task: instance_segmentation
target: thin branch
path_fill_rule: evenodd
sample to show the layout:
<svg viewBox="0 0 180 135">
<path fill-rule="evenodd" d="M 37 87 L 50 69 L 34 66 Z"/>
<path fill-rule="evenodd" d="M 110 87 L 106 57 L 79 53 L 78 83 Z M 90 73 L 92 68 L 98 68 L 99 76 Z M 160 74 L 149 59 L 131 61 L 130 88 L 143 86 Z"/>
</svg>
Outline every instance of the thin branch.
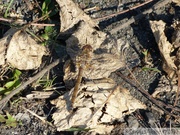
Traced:
<svg viewBox="0 0 180 135">
<path fill-rule="evenodd" d="M 46 117 L 42 117 L 38 115 L 34 112 L 28 109 L 23 106 L 22 107 L 22 108 L 31 114 L 39 119 L 44 123 L 46 123 Z"/>
<path fill-rule="evenodd" d="M 128 12 L 132 10 L 136 9 L 145 5 L 153 1 L 154 0 L 149 0 L 143 3 L 133 7 L 126 10 L 121 11 L 110 15 L 99 18 L 95 19 L 96 21 L 100 22 L 100 21 L 114 17 Z"/>
<path fill-rule="evenodd" d="M 176 111 L 180 112 L 180 109 L 171 105 L 166 105 L 166 104 L 162 102 L 157 100 L 154 98 L 143 88 L 142 87 L 138 81 L 137 80 L 132 73 L 131 71 L 130 74 L 133 75 L 133 79 L 135 80 L 138 85 L 138 86 L 128 79 L 123 75 L 119 72 L 116 72 L 117 76 L 118 75 L 131 85 L 138 89 L 142 94 L 146 96 L 147 100 L 148 99 L 157 106 L 161 109 L 167 114 L 171 116 L 178 117 L 180 116 L 176 116 L 165 109 L 164 107 L 176 110 Z M 128 71 L 130 71 L 129 69 Z"/>
<path fill-rule="evenodd" d="M 39 23 L 31 23 L 31 25 L 36 26 L 55 26 L 60 24 L 51 24 Z"/>
<path fill-rule="evenodd" d="M 54 127 L 54 125 L 46 120 L 46 117 L 42 117 L 38 115 L 32 111 L 22 106 L 22 108 L 28 112 L 32 115 L 36 117 L 42 121 L 44 123 L 46 123 L 51 126 Z"/>
<path fill-rule="evenodd" d="M 161 7 L 171 2 L 171 0 L 162 0 L 149 9 L 141 13 L 136 16 L 132 17 L 126 22 L 125 23 L 113 28 L 114 29 L 110 30 L 110 33 L 113 34 L 120 30 L 121 29 L 122 29 L 129 26 L 129 25 L 142 18 L 147 14 L 152 12 L 156 9 Z"/>
<path fill-rule="evenodd" d="M 95 10 L 96 11 L 100 10 L 100 8 L 96 6 L 90 8 L 84 9 L 84 12 L 87 12 Z"/>
<path fill-rule="evenodd" d="M 0 21 L 9 22 L 10 23 L 21 24 L 25 24 L 27 23 L 22 21 L 24 20 L 18 20 L 20 19 L 17 20 L 9 19 L 1 17 L 0 16 Z M 55 26 L 60 24 L 52 24 L 38 23 L 32 23 L 29 25 L 38 26 Z"/>
<path fill-rule="evenodd" d="M 35 81 L 41 77 L 47 72 L 54 67 L 60 63 L 60 60 L 58 59 L 46 67 L 44 69 L 34 76 L 29 78 L 30 79 L 19 86 L 19 87 L 11 91 L 10 94 L 9 94 L 4 98 L 0 101 L 0 110 L 2 110 L 6 104 L 14 95 L 18 93 L 22 90 L 26 88 L 27 86 Z"/>
</svg>

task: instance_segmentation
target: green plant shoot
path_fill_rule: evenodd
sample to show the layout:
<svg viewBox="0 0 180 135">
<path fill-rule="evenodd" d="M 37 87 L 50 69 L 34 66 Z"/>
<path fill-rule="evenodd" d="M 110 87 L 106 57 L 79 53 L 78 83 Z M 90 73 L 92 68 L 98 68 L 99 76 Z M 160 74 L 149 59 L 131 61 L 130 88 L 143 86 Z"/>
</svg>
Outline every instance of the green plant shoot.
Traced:
<svg viewBox="0 0 180 135">
<path fill-rule="evenodd" d="M 21 71 L 20 71 L 16 69 L 13 71 L 13 75 L 10 79 L 9 77 L 9 81 L 5 83 L 6 84 L 2 87 L 0 87 L 0 94 L 7 94 L 7 92 L 8 92 L 20 85 L 21 82 L 19 78 L 21 74 Z"/>
</svg>

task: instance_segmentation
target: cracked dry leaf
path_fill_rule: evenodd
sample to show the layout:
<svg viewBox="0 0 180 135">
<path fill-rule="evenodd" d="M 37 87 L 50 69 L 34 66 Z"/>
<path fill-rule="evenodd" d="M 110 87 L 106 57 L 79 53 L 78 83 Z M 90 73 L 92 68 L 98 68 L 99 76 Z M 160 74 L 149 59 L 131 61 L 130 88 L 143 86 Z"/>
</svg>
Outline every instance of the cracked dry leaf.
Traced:
<svg viewBox="0 0 180 135">
<path fill-rule="evenodd" d="M 137 100 L 131 96 L 128 90 L 116 85 L 114 81 L 110 79 L 107 79 L 107 82 L 96 82 L 92 81 L 88 82 L 82 86 L 81 87 L 79 91 L 80 91 L 75 102 L 74 107 L 75 108 L 73 112 L 69 111 L 71 104 L 69 100 L 70 96 L 73 91 L 73 89 L 69 92 L 55 100 L 51 103 L 55 104 L 58 109 L 53 115 L 54 123 L 57 128 L 58 131 L 62 131 L 68 129 L 72 127 L 91 128 L 93 132 L 94 131 L 101 134 L 106 134 L 110 133 L 113 128 L 113 125 L 107 125 L 117 120 L 121 119 L 124 115 L 126 115 L 138 109 L 144 109 L 147 107 L 141 103 Z"/>
<path fill-rule="evenodd" d="M 125 41 L 118 41 L 108 34 L 97 30 L 97 29 L 94 28 L 97 26 L 91 18 L 87 15 L 74 3 L 70 0 L 67 1 L 63 0 L 57 0 L 57 1 L 60 6 L 61 31 L 62 32 L 66 31 L 71 30 L 74 25 L 76 29 L 75 29 L 73 34 L 66 40 L 66 49 L 71 58 L 71 60 L 67 62 L 66 63 L 64 67 L 65 77 L 64 75 L 64 80 L 67 89 L 71 89 L 74 85 L 74 81 L 76 78 L 79 71 L 78 69 L 79 65 L 79 55 L 83 46 L 88 45 L 92 46 L 93 50 L 92 60 L 89 65 L 93 65 L 90 67 L 86 69 L 88 70 L 85 70 L 84 75 L 88 75 L 88 79 L 106 78 L 113 72 L 122 67 L 124 67 L 125 63 L 124 62 L 124 58 L 122 54 L 122 50 L 123 46 L 127 47 L 128 43 Z M 72 67 L 76 67 L 73 70 Z"/>
<path fill-rule="evenodd" d="M 79 57 L 81 52 L 84 45 L 88 44 L 92 46 L 93 51 L 92 55 L 92 59 L 89 63 L 90 66 L 87 66 L 87 69 L 84 70 L 84 74 L 86 78 L 91 79 L 104 78 L 108 78 L 110 74 L 120 68 L 125 66 L 124 58 L 122 50 L 123 48 L 128 47 L 128 45 L 127 41 L 122 41 L 121 39 L 117 40 L 110 35 L 107 34 L 103 32 L 97 30 L 93 28 L 83 21 L 81 21 L 78 28 L 66 41 L 66 49 L 71 58 L 71 61 L 66 62 L 64 69 L 65 74 L 64 76 L 64 80 L 67 89 L 71 89 L 74 85 L 74 81 L 77 77 L 79 70 L 79 59 L 82 59 L 82 57 Z M 75 69 L 71 68 L 75 66 Z"/>
<path fill-rule="evenodd" d="M 159 49 L 164 61 L 163 62 L 163 69 L 168 75 L 169 78 L 174 80 L 173 81 L 171 85 L 169 84 L 166 86 L 165 87 L 163 83 L 163 86 L 157 87 L 155 91 L 152 95 L 153 97 L 157 97 L 158 94 L 162 92 L 168 92 L 177 91 L 177 86 L 172 84 L 176 83 L 176 81 L 178 78 L 178 73 L 180 69 L 180 38 L 179 40 L 180 31 L 179 30 L 180 26 L 178 22 L 177 25 L 173 25 L 175 26 L 174 29 L 175 30 L 172 36 L 172 45 L 168 40 L 167 42 L 167 37 L 166 37 L 164 32 L 165 30 L 165 24 L 164 22 L 160 20 L 161 21 L 150 21 L 151 27 L 152 30 L 159 48 Z M 164 78 L 163 80 L 165 80 Z"/>
<path fill-rule="evenodd" d="M 172 44 L 168 41 L 166 36 L 164 32 L 165 28 L 165 23 L 161 20 L 159 21 L 150 21 L 151 28 L 153 32 L 154 36 L 159 48 L 161 55 L 162 56 L 164 61 L 163 66 L 164 71 L 167 73 L 170 78 L 172 78 L 174 74 L 175 70 L 177 70 L 177 68 L 175 64 L 174 63 L 174 58 L 170 56 L 170 55 L 174 48 L 173 48 Z"/>
<path fill-rule="evenodd" d="M 40 66 L 42 58 L 42 56 L 46 54 L 46 48 L 43 46 L 37 44 L 35 40 L 31 38 L 31 36 L 24 32 L 20 30 L 19 29 L 13 36 L 9 43 L 6 56 L 7 60 L 7 62 L 11 64 L 14 67 L 21 70 L 25 70 L 36 69 Z"/>
<path fill-rule="evenodd" d="M 114 125 L 108 126 L 102 123 L 110 123 L 117 119 L 121 119 L 125 112 L 129 113 L 139 108 L 145 108 L 145 106 L 140 103 L 136 100 L 125 90 L 119 86 L 117 88 L 114 81 L 108 78 L 110 74 L 120 68 L 125 66 L 123 51 L 128 45 L 127 41 L 117 40 L 109 34 L 100 31 L 94 28 L 95 27 L 88 22 L 91 22 L 84 17 L 80 18 L 81 14 L 85 15 L 82 10 L 79 15 L 79 9 L 74 6 L 70 7 L 63 3 L 59 3 L 61 8 L 60 14 L 68 12 L 71 18 L 73 12 L 73 17 L 75 23 L 69 24 L 70 26 L 66 26 L 68 20 L 61 20 L 61 25 L 65 31 L 71 30 L 72 25 L 76 25 L 74 32 L 69 37 L 66 41 L 66 50 L 70 57 L 70 59 L 65 62 L 64 71 L 64 80 L 67 90 L 72 90 L 66 93 L 55 101 L 51 101 L 56 105 L 57 111 L 53 115 L 54 123 L 59 131 L 78 126 L 79 127 L 95 128 L 96 132 L 103 133 L 109 133 Z M 77 90 L 77 94 L 74 101 L 73 95 L 75 90 Z M 70 108 L 72 107 L 75 108 L 73 112 L 70 112 Z M 81 78 L 83 77 L 84 83 L 81 84 Z M 77 89 L 75 82 L 78 82 L 79 85 Z M 68 4 L 73 2 L 67 1 Z M 68 17 L 63 18 L 69 19 Z M 89 48 L 87 50 L 84 48 Z M 79 81 L 74 81 L 77 79 Z"/>
<path fill-rule="evenodd" d="M 96 21 L 94 21 L 82 10 L 71 0 L 56 0 L 60 7 L 60 13 L 59 11 L 61 23 L 60 32 L 69 33 L 74 26 L 81 20 L 83 20 L 87 23 L 92 27 L 99 27 L 96 25 L 98 24 L 94 22 Z"/>
</svg>

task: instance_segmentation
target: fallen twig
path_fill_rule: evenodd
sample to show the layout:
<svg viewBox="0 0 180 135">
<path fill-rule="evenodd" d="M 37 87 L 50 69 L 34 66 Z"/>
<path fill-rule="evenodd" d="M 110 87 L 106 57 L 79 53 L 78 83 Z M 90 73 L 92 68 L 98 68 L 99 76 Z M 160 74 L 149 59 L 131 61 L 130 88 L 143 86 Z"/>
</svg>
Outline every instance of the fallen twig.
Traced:
<svg viewBox="0 0 180 135">
<path fill-rule="evenodd" d="M 26 88 L 29 84 L 33 83 L 33 82 L 41 77 L 48 71 L 60 63 L 60 60 L 58 59 L 46 67 L 44 69 L 34 76 L 29 78 L 30 79 L 19 86 L 19 87 L 11 91 L 10 94 L 9 94 L 4 98 L 0 101 L 0 110 L 2 110 L 6 104 L 10 99 L 11 98 L 16 94 L 20 92 L 22 90 Z"/>
<path fill-rule="evenodd" d="M 170 0 L 163 0 L 159 2 L 150 9 L 147 10 L 136 16 L 131 18 L 125 23 L 112 29 L 110 32 L 111 34 L 115 33 L 119 30 L 123 28 L 128 26 L 133 23 L 137 20 L 138 20 L 143 17 L 147 14 L 152 12 L 153 10 L 163 6 L 164 5 L 165 5 L 170 2 L 172 1 Z M 116 16 L 119 15 L 123 14 L 140 7 L 145 5 L 153 1 L 154 0 L 149 0 L 143 3 L 126 10 L 118 12 L 117 13 L 106 16 L 99 18 L 93 20 L 95 20 L 99 22 L 103 20 L 111 18 Z M 25 24 L 25 22 L 17 20 L 12 19 L 8 19 L 1 17 L 0 16 L 0 20 L 3 21 L 11 23 L 21 24 Z M 43 18 L 40 18 L 30 23 L 29 24 L 29 25 L 40 26 L 54 26 L 57 24 L 46 24 L 34 23 L 41 19 Z"/>
<path fill-rule="evenodd" d="M 138 20 L 142 18 L 147 14 L 150 13 L 156 9 L 161 7 L 169 3 L 170 2 L 172 1 L 170 0 L 162 0 L 156 4 L 152 7 L 150 7 L 152 8 L 145 11 L 140 14 L 139 14 L 136 16 L 132 17 L 127 21 L 123 24 L 113 28 L 114 29 L 110 30 L 110 33 L 113 34 L 120 30 L 121 29 L 126 27 Z"/>
<path fill-rule="evenodd" d="M 22 108 L 31 114 L 39 119 L 44 123 L 46 123 L 46 117 L 42 117 L 38 115 L 32 111 L 22 106 Z"/>
<path fill-rule="evenodd" d="M 133 77 L 138 85 L 138 86 L 130 80 L 128 79 L 123 75 L 119 72 L 116 72 L 117 76 L 118 75 L 131 85 L 138 89 L 142 94 L 146 96 L 147 100 L 148 99 L 162 110 L 167 114 L 171 116 L 178 117 L 180 116 L 177 116 L 166 110 L 165 108 L 169 108 L 174 110 L 180 112 L 180 109 L 171 105 L 168 105 L 162 102 L 157 100 L 150 95 L 145 89 L 143 89 L 139 82 L 137 80 L 131 72 L 129 73 L 132 75 L 133 75 Z"/>
<path fill-rule="evenodd" d="M 96 21 L 100 22 L 100 21 L 114 17 L 128 12 L 132 10 L 136 9 L 145 5 L 153 1 L 154 0 L 149 0 L 141 4 L 137 4 L 139 5 L 133 7 L 126 10 L 121 11 L 113 14 L 110 14 L 110 15 L 99 18 L 95 19 Z"/>
<path fill-rule="evenodd" d="M 38 115 L 32 111 L 22 106 L 22 108 L 31 114 L 39 119 L 44 123 L 46 123 L 51 126 L 54 127 L 54 125 L 46 120 L 46 117 L 42 117 Z"/>
<path fill-rule="evenodd" d="M 16 19 L 18 20 L 4 18 L 2 17 L 0 17 L 0 21 L 9 22 L 9 23 L 22 24 L 26 24 L 26 22 L 23 22 L 23 20 Z M 38 23 L 32 23 L 29 25 L 38 26 L 55 26 L 60 24 L 52 24 Z"/>
<path fill-rule="evenodd" d="M 44 19 L 46 17 L 48 16 L 46 15 L 49 15 L 51 11 L 49 12 L 45 15 L 41 17 L 36 19 L 29 23 L 24 22 L 23 20 L 17 19 L 9 19 L 1 17 L 0 16 L 0 21 L 2 21 L 12 23 L 24 25 L 23 24 L 25 25 L 22 27 L 26 28 L 30 25 L 39 26 L 55 26 L 58 24 L 47 24 L 41 23 L 43 24 L 37 23 L 35 22 L 37 22 Z"/>
<path fill-rule="evenodd" d="M 84 9 L 84 12 L 87 12 L 95 10 L 96 11 L 100 10 L 100 8 L 96 6 L 95 6 L 91 8 Z"/>
</svg>

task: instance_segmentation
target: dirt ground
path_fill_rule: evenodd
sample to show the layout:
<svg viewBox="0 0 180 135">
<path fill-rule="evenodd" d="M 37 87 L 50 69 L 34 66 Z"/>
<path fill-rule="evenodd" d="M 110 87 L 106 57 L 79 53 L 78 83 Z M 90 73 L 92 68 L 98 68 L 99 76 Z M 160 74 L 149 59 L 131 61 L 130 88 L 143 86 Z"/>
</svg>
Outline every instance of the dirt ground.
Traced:
<svg viewBox="0 0 180 135">
<path fill-rule="evenodd" d="M 163 20 L 166 24 L 166 31 L 165 31 L 168 41 L 171 41 L 172 34 L 174 30 L 171 26 L 174 22 L 180 18 L 180 7 L 171 2 L 167 2 L 167 4 L 161 4 L 160 7 L 156 8 L 158 1 L 156 0 L 129 11 L 105 19 L 104 16 L 109 16 L 136 6 L 145 2 L 145 0 L 125 0 L 127 1 L 119 0 L 73 0 L 83 9 L 85 9 L 97 6 L 100 10 L 91 11 L 87 13 L 99 22 L 99 26 L 101 31 L 111 34 L 116 39 L 120 38 L 129 42 L 129 47 L 125 52 L 126 66 L 111 74 L 111 78 L 116 81 L 116 83 L 126 88 L 130 91 L 131 95 L 142 102 L 147 106 L 147 110 L 137 110 L 131 114 L 125 116 L 120 120 L 113 123 L 115 127 L 111 132 L 112 135 L 121 134 L 129 134 L 124 132 L 124 128 L 131 128 L 131 129 L 139 127 L 146 128 L 180 128 L 180 118 L 175 116 L 179 116 L 180 111 L 173 111 L 169 108 L 164 106 L 158 106 L 160 101 L 167 105 L 173 105 L 176 97 L 176 91 L 170 91 L 166 92 L 165 89 L 171 85 L 171 82 L 168 78 L 167 73 L 162 69 L 163 60 L 149 23 L 150 20 Z M 10 127 L 3 123 L 0 123 L 0 134 L 7 135 L 51 135 L 88 134 L 92 134 L 91 132 L 79 131 L 70 131 L 58 132 L 56 127 L 49 125 L 27 111 L 29 109 L 39 116 L 47 118 L 47 121 L 52 122 L 52 115 L 56 110 L 55 106 L 51 105 L 50 100 L 57 98 L 58 94 L 53 97 L 44 99 L 25 99 L 26 95 L 30 93 L 34 90 L 33 84 L 32 84 L 12 98 L 0 114 L 5 114 L 6 110 L 14 117 L 18 118 L 18 116 L 23 117 L 21 120 L 22 124 L 18 124 L 17 127 Z M 41 0 L 32 0 L 32 2 L 30 3 L 39 4 L 32 9 L 27 8 L 25 0 L 14 1 L 10 8 L 10 12 L 20 13 L 27 22 L 37 19 L 40 15 L 39 5 L 41 8 L 43 1 Z M 64 58 L 67 54 L 65 50 L 65 40 L 61 37 L 57 37 L 60 47 L 53 49 L 50 57 L 44 57 L 42 66 L 38 70 L 22 71 L 21 80 L 25 81 L 34 75 L 44 67 L 50 60 L 58 58 Z M 63 69 L 64 61 L 50 71 L 50 77 L 52 78 L 56 76 L 54 83 L 55 87 L 64 86 L 63 77 Z M 0 21 L 0 26 L 1 30 L 0 37 L 2 38 L 4 33 L 10 28 L 10 24 L 4 21 Z M 59 13 L 56 13 L 51 19 L 52 23 L 60 23 L 59 17 Z M 155 103 L 152 97 L 145 94 L 147 93 L 152 94 L 157 90 L 162 91 L 157 95 Z M 39 29 L 34 26 L 30 26 L 37 35 L 43 32 L 43 30 Z M 62 94 L 66 92 L 66 88 L 56 89 Z M 6 11 L 1 7 L 0 16 L 2 17 Z M 180 100 L 177 100 L 176 108 L 180 109 Z M 3 0 L 1 0 L 0 5 L 1 5 L 7 2 Z M 145 14 L 142 13 L 148 10 L 152 12 Z M 129 24 L 128 22 L 133 19 L 136 20 Z M 146 51 L 148 51 L 147 56 L 142 53 Z M 3 85 L 4 81 L 2 79 L 0 85 Z M 178 81 L 177 81 L 172 85 L 177 85 Z M 59 30 L 59 26 L 56 27 L 57 31 Z M 0 67 L 2 72 L 4 67 Z M 10 77 L 11 74 L 6 73 Z M 169 115 L 173 113 L 173 117 Z M 57 4 L 54 0 L 51 1 Z M 165 3 L 168 0 L 164 0 Z M 142 91 L 146 91 L 143 94 Z M 162 110 L 163 107 L 166 110 Z"/>
</svg>

